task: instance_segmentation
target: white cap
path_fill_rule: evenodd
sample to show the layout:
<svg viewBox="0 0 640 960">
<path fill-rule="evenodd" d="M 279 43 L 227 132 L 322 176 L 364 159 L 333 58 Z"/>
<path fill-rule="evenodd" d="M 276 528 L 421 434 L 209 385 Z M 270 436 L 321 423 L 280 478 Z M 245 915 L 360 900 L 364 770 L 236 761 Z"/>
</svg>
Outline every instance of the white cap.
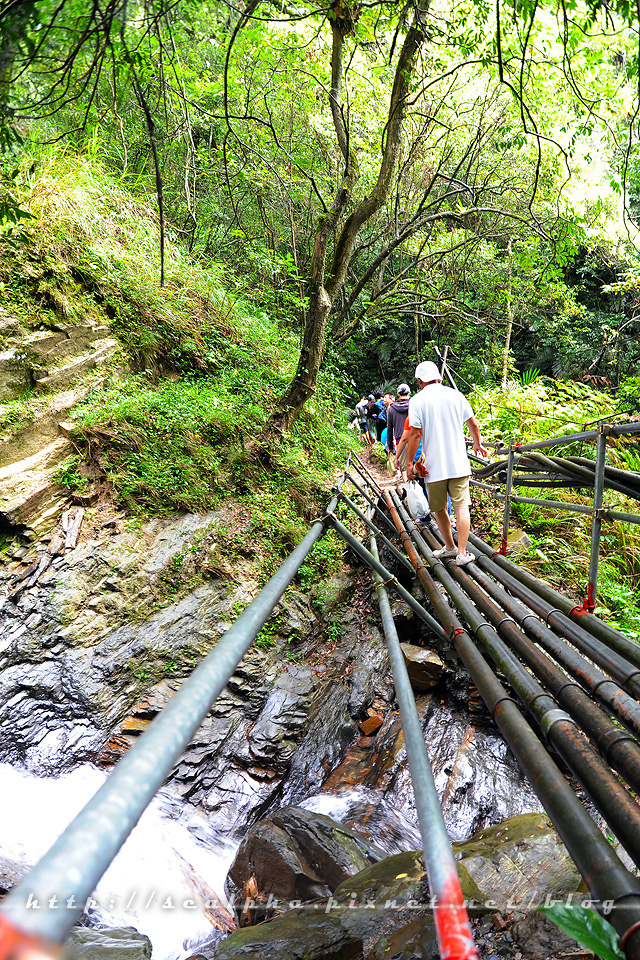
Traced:
<svg viewBox="0 0 640 960">
<path fill-rule="evenodd" d="M 442 377 L 435 363 L 431 361 L 423 361 L 416 366 L 415 374 L 415 378 L 425 383 L 428 383 L 434 381 L 441 381 Z"/>
</svg>

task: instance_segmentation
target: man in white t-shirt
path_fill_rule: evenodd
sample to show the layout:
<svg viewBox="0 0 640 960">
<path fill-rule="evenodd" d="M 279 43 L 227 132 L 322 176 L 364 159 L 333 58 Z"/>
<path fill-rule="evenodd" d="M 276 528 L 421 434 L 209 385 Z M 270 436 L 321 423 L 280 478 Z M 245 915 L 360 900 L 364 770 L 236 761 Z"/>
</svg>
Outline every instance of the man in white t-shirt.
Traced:
<svg viewBox="0 0 640 960">
<path fill-rule="evenodd" d="M 444 540 L 444 547 L 434 551 L 436 558 L 456 558 L 456 564 L 462 566 L 473 561 L 474 557 L 467 549 L 470 521 L 469 507 L 471 502 L 469 487 L 470 465 L 466 450 L 464 427 L 465 422 L 473 441 L 473 452 L 487 457 L 487 450 L 482 444 L 478 425 L 469 402 L 463 394 L 442 385 L 441 376 L 435 363 L 423 360 L 416 368 L 415 375 L 421 389 L 409 402 L 408 478 L 417 477 L 413 464 L 413 459 L 422 438 L 429 503 Z M 455 515 L 458 535 L 458 547 L 454 543 L 447 507 L 447 496 L 450 496 Z"/>
</svg>

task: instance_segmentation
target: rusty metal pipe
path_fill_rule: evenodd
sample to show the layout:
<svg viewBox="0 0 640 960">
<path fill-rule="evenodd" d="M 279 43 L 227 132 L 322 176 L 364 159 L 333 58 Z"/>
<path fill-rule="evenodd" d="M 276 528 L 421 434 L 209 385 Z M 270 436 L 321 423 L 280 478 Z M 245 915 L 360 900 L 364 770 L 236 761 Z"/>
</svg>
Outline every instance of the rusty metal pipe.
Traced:
<svg viewBox="0 0 640 960">
<path fill-rule="evenodd" d="M 610 710 L 616 714 L 629 730 L 640 736 L 640 706 L 637 701 L 589 661 L 558 636 L 519 599 L 506 591 L 504 587 L 489 577 L 476 563 L 469 567 L 468 572 L 480 585 L 484 591 L 494 598 L 504 610 L 510 614 L 526 633 L 545 649 L 573 677 L 587 690 Z"/>
<path fill-rule="evenodd" d="M 581 633 L 590 634 L 640 668 L 640 646 L 632 641 L 619 631 L 607 624 L 591 613 L 585 612 L 568 598 L 549 586 L 538 581 L 531 573 L 504 557 L 496 556 L 493 548 L 471 533 L 468 539 L 478 553 L 482 554 L 502 570 L 525 587 L 533 591 L 549 605 L 551 609 L 561 612 Z M 518 584 L 513 588 L 516 593 Z M 640 697 L 640 690 L 635 695 Z"/>
<path fill-rule="evenodd" d="M 406 531 L 390 495 L 385 491 L 384 495 L 396 526 L 427 595 L 473 681 L 521 768 L 534 788 L 583 877 L 594 900 L 601 905 L 606 901 L 614 901 L 615 907 L 611 914 L 611 921 L 622 939 L 627 960 L 640 960 L 640 882 L 626 870 L 573 792 L 558 768 L 519 711 L 515 703 L 490 668 L 442 596 L 422 563 Z"/>
<path fill-rule="evenodd" d="M 363 498 L 370 507 L 374 510 L 377 515 L 395 536 L 397 532 L 394 526 L 386 515 L 361 487 L 355 479 L 347 472 L 345 475 L 346 478 Z M 376 494 L 376 501 L 380 497 Z"/>
<path fill-rule="evenodd" d="M 477 563 L 471 566 L 468 572 L 520 625 L 522 629 L 554 657 L 584 688 L 588 690 L 609 709 L 614 711 L 631 731 L 640 735 L 640 707 L 635 699 L 628 694 L 616 683 L 554 633 L 518 598 L 512 595 L 480 569 Z"/>
<path fill-rule="evenodd" d="M 472 551 L 476 556 L 478 566 L 489 573 L 521 599 L 550 626 L 592 660 L 636 698 L 640 698 L 640 671 L 634 663 L 627 660 L 604 643 L 588 633 L 540 595 L 535 589 L 531 589 L 518 580 L 497 561 L 505 559 L 497 556 L 490 559 L 482 554 L 478 548 L 474 549 L 476 537 L 469 536 Z M 585 618 L 592 615 L 584 613 Z"/>
<path fill-rule="evenodd" d="M 504 616 L 509 612 L 505 604 L 499 607 L 472 578 L 472 570 L 458 568 L 454 563 L 446 561 L 447 571 L 457 581 L 511 649 L 518 655 L 544 684 L 557 701 L 566 709 L 595 743 L 606 762 L 620 772 L 627 782 L 636 792 L 640 792 L 640 746 L 631 735 L 612 722 L 605 712 L 594 702 L 581 686 L 573 681 L 544 653 L 529 640 L 515 621 Z M 423 528 L 420 533 L 430 547 L 439 546 L 439 542 L 433 535 Z"/>
<path fill-rule="evenodd" d="M 337 495 L 369 529 L 374 536 L 380 537 L 398 562 L 406 570 L 413 576 L 414 572 L 410 564 L 395 546 L 379 528 L 375 526 L 369 516 L 365 515 L 357 506 L 342 490 L 337 490 Z M 371 513 L 371 507 L 368 512 Z"/>
<path fill-rule="evenodd" d="M 447 635 L 437 621 L 411 593 L 402 586 L 394 575 L 377 560 L 373 556 L 369 550 L 337 519 L 333 513 L 325 514 L 327 521 L 363 561 L 382 577 L 385 586 L 390 586 L 411 608 L 415 612 L 440 640 L 447 640 Z"/>
<path fill-rule="evenodd" d="M 575 722 L 557 703 L 543 687 L 524 667 L 484 615 L 484 608 L 491 606 L 497 622 L 512 635 L 520 633 L 515 623 L 505 617 L 489 597 L 480 597 L 481 591 L 474 584 L 470 585 L 475 594 L 473 604 L 460 585 L 461 571 L 452 559 L 447 563 L 436 560 L 413 522 L 401 505 L 398 511 L 418 549 L 431 568 L 431 575 L 443 585 L 456 607 L 460 611 L 495 664 L 507 679 L 544 734 L 582 785 L 636 864 L 640 867 L 640 808 L 613 774 L 578 728 Z"/>
</svg>

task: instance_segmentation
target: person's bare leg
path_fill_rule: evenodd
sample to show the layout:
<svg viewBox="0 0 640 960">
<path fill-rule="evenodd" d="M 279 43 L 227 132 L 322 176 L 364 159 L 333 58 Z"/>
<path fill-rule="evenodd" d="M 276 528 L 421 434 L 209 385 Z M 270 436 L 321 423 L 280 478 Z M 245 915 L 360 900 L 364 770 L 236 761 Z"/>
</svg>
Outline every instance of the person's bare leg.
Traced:
<svg viewBox="0 0 640 960">
<path fill-rule="evenodd" d="M 456 519 L 458 543 L 458 554 L 460 555 L 466 552 L 470 528 L 470 513 L 468 504 L 452 504 Z"/>
<path fill-rule="evenodd" d="M 452 530 L 446 506 L 443 510 L 435 511 L 434 514 L 439 530 L 443 537 L 445 546 L 447 550 L 455 550 L 456 546 L 452 534 Z"/>
</svg>

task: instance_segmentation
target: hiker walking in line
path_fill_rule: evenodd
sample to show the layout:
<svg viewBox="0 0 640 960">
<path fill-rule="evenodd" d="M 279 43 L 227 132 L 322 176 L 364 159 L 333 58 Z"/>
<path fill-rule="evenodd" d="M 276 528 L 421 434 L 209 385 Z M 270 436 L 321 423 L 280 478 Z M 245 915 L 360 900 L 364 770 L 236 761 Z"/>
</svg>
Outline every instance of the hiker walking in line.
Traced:
<svg viewBox="0 0 640 960">
<path fill-rule="evenodd" d="M 368 429 L 372 444 L 375 441 L 377 436 L 376 426 L 378 413 L 379 413 L 378 402 L 382 395 L 380 392 L 375 395 L 371 393 L 368 398 L 367 412 L 368 422 Z"/>
<path fill-rule="evenodd" d="M 401 458 L 397 455 L 397 448 L 403 433 L 405 420 L 408 414 L 409 407 L 410 389 L 407 383 L 401 383 L 397 389 L 397 399 L 390 404 L 387 410 L 387 437 L 386 446 L 387 452 L 396 454 L 395 462 L 396 470 L 404 474 L 406 467 L 406 449 Z"/>
<path fill-rule="evenodd" d="M 363 395 L 360 400 L 355 409 L 358 420 L 361 437 L 368 444 L 372 441 L 369 434 L 367 416 L 368 399 Z"/>
<path fill-rule="evenodd" d="M 442 385 L 440 372 L 434 362 L 424 361 L 417 365 L 415 375 L 421 390 L 411 399 L 409 406 L 408 479 L 418 479 L 412 463 L 421 439 L 427 473 L 426 479 L 429 502 L 444 541 L 444 546 L 433 552 L 435 558 L 455 557 L 457 565 L 463 566 L 473 561 L 475 556 L 466 550 L 470 527 L 470 507 L 469 479 L 471 470 L 466 448 L 464 430 L 465 423 L 473 440 L 473 453 L 487 457 L 488 451 L 482 444 L 478 425 L 469 402 L 463 394 Z M 458 544 L 456 548 L 447 511 L 447 495 L 450 496 L 457 524 Z"/>
</svg>

